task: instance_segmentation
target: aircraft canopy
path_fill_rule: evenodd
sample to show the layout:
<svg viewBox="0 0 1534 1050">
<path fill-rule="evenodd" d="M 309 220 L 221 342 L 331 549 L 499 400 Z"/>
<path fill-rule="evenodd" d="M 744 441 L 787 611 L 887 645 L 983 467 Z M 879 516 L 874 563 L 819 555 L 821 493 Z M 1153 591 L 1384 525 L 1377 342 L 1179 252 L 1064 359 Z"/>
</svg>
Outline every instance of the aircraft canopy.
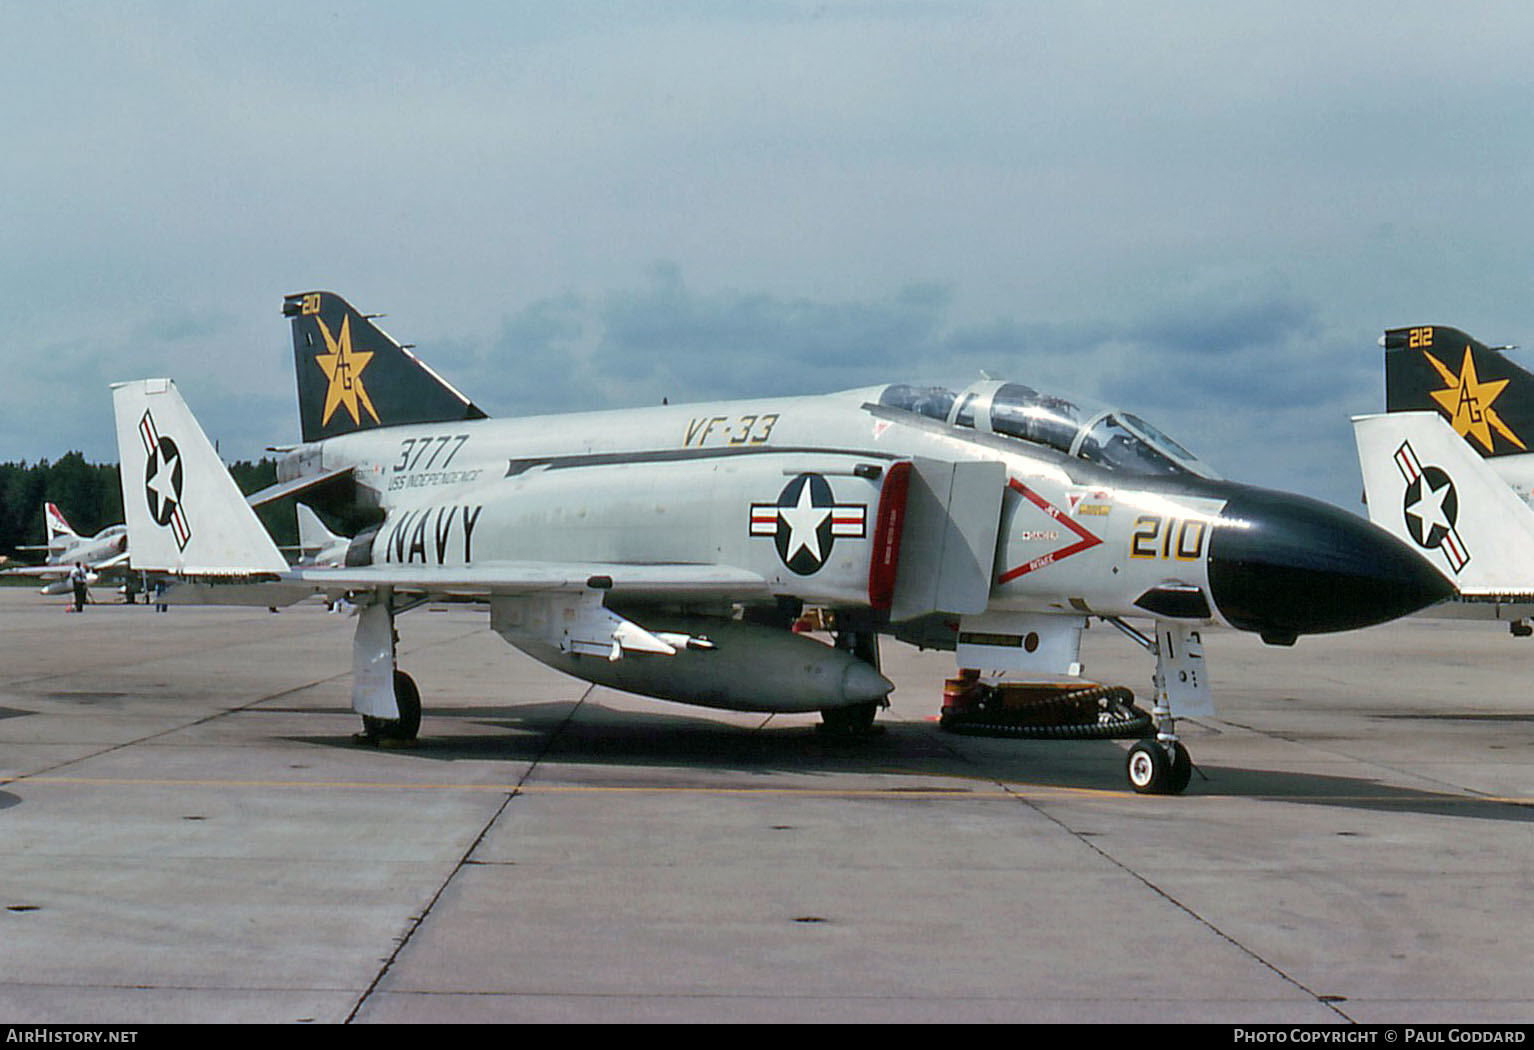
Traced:
<svg viewBox="0 0 1534 1050">
<path fill-rule="evenodd" d="M 1188 474 L 1209 478 L 1219 477 L 1186 449 L 1137 415 L 1084 399 L 1043 393 L 1020 383 L 981 379 L 958 394 L 944 387 L 897 384 L 885 388 L 878 399 L 881 405 L 926 416 L 953 425 L 1051 447 L 1062 453 L 1113 469 L 1140 475 Z"/>
</svg>

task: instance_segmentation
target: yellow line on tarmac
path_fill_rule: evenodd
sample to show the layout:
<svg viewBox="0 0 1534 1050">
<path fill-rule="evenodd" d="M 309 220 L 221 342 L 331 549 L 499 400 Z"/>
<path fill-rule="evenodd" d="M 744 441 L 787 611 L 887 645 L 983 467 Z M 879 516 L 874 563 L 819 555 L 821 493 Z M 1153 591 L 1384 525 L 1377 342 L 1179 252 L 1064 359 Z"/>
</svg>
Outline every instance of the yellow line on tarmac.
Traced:
<svg viewBox="0 0 1534 1050">
<path fill-rule="evenodd" d="M 644 785 L 602 785 L 340 781 L 70 777 L 42 775 L 0 778 L 0 787 L 59 786 L 126 788 L 312 789 L 376 791 L 454 791 L 508 794 L 630 794 L 906 799 L 929 801 L 936 799 L 1018 801 L 1046 800 L 1051 798 L 1156 800 L 1157 796 L 1140 796 L 1128 790 L 1011 783 L 993 786 L 896 786 L 880 788 L 848 788 L 788 786 L 729 787 Z M 1424 804 L 1482 805 L 1497 804 L 1534 806 L 1534 796 L 1455 795 L 1397 789 L 1371 794 L 1345 794 L 1261 793 L 1237 795 L 1229 793 L 1191 794 L 1179 798 L 1181 804 L 1227 800 L 1418 806 Z"/>
</svg>

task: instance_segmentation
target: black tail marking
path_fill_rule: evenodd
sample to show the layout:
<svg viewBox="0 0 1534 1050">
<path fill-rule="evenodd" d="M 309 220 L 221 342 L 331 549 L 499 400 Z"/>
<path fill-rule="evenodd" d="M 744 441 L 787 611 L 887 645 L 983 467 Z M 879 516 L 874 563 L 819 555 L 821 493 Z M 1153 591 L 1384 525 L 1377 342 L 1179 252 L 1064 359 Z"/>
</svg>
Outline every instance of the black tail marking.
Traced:
<svg viewBox="0 0 1534 1050">
<path fill-rule="evenodd" d="M 1512 362 L 1503 354 L 1457 329 L 1446 326 L 1424 325 L 1388 330 L 1384 335 L 1387 412 L 1437 410 L 1480 456 L 1488 457 L 1528 453 L 1534 440 L 1534 375 Z"/>
<path fill-rule="evenodd" d="M 292 320 L 302 439 L 308 442 L 380 426 L 482 419 L 487 415 L 455 388 L 338 295 L 317 291 L 285 296 L 282 312 Z"/>
</svg>

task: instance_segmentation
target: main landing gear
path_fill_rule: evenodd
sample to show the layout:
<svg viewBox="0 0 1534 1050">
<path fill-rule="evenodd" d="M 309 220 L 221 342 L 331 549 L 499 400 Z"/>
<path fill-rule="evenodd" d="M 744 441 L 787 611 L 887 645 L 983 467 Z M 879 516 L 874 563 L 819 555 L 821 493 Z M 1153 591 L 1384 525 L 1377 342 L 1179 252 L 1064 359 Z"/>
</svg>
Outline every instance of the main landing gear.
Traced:
<svg viewBox="0 0 1534 1050">
<path fill-rule="evenodd" d="M 871 701 L 821 710 L 822 721 L 817 726 L 817 731 L 828 736 L 847 739 L 865 738 L 883 731 L 875 722 L 878 710 L 889 705 L 888 698 L 881 701 Z M 850 653 L 859 660 L 878 670 L 880 666 L 877 631 L 869 627 L 850 626 L 842 627 L 838 625 L 834 630 L 834 639 L 836 647 Z"/>
<path fill-rule="evenodd" d="M 353 652 L 352 708 L 362 718 L 363 730 L 352 738 L 357 742 L 385 748 L 413 747 L 419 734 L 421 715 L 420 694 L 413 677 L 398 669 L 396 662 L 397 635 L 394 629 L 394 616 L 410 606 L 395 608 L 391 595 L 384 593 L 359 606 Z"/>
<path fill-rule="evenodd" d="M 366 715 L 362 716 L 364 730 L 353 738 L 359 742 L 387 749 L 414 747 L 417 741 L 421 718 L 421 704 L 419 690 L 412 676 L 396 668 L 393 673 L 393 690 L 400 717 L 392 719 Z"/>
<path fill-rule="evenodd" d="M 871 735 L 881 729 L 875 723 L 877 713 L 882 705 L 877 702 L 867 702 L 842 707 L 826 709 L 821 712 L 822 720 L 817 726 L 817 731 L 827 735 L 848 738 L 856 738 Z"/>
</svg>

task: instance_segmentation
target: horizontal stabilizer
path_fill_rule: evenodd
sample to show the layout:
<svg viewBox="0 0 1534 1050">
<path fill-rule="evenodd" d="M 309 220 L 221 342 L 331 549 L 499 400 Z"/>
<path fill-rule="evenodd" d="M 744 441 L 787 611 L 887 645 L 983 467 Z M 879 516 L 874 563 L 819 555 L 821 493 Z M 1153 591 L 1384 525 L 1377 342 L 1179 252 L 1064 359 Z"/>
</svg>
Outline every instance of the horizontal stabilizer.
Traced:
<svg viewBox="0 0 1534 1050">
<path fill-rule="evenodd" d="M 246 499 L 251 507 L 260 507 L 286 497 L 309 491 L 352 474 L 354 468 L 351 464 L 313 474 L 306 474 L 300 477 L 268 486 L 248 495 Z"/>
</svg>

